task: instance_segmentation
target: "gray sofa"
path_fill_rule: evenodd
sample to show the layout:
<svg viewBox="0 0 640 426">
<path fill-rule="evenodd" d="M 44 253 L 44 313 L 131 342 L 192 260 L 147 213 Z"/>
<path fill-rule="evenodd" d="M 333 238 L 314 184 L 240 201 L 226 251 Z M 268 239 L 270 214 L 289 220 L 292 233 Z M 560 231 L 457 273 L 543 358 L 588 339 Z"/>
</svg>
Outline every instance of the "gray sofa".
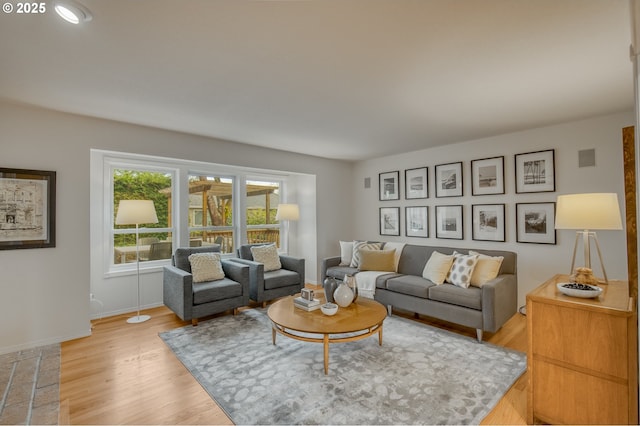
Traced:
<svg viewBox="0 0 640 426">
<path fill-rule="evenodd" d="M 389 272 L 377 277 L 374 299 L 387 306 L 389 313 L 395 308 L 424 315 L 476 329 L 478 341 L 482 341 L 483 331 L 496 332 L 510 318 L 517 312 L 517 253 L 506 251 L 470 249 L 476 252 L 491 256 L 503 256 L 504 258 L 497 277 L 480 287 L 464 288 L 448 284 L 437 285 L 422 277 L 423 270 L 433 251 L 437 251 L 444 254 L 451 254 L 456 251 L 467 255 L 468 249 L 440 247 L 434 247 L 406 244 L 403 249 L 398 262 L 397 272 Z M 358 269 L 340 265 L 340 256 L 322 259 L 321 278 L 323 283 L 327 275 L 341 280 L 345 274 L 358 274 Z"/>
</svg>

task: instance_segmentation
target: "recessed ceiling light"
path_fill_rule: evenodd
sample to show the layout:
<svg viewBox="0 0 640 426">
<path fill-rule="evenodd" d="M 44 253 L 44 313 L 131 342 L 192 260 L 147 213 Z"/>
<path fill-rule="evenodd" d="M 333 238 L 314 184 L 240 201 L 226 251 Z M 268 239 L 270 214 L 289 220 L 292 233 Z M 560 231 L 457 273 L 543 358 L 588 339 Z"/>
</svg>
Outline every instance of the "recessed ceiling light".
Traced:
<svg viewBox="0 0 640 426">
<path fill-rule="evenodd" d="M 54 3 L 54 8 L 57 14 L 66 21 L 73 24 L 77 24 L 90 21 L 92 19 L 92 15 L 86 7 L 72 0 L 56 0 Z"/>
</svg>

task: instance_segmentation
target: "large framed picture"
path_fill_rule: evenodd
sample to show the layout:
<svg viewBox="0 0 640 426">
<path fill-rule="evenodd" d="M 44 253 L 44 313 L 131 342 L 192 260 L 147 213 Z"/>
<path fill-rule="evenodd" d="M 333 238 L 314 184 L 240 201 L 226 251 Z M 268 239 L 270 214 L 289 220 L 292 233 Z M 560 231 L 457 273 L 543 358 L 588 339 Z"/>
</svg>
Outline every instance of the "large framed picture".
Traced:
<svg viewBox="0 0 640 426">
<path fill-rule="evenodd" d="M 501 194 L 505 194 L 504 177 L 504 156 L 475 160 L 471 160 L 472 186 L 472 195 L 480 195 Z"/>
<path fill-rule="evenodd" d="M 55 247 L 55 228 L 56 172 L 5 168 L 0 168 L 0 249 L 14 249 Z"/>
<path fill-rule="evenodd" d="M 435 206 L 436 222 L 436 238 L 449 239 L 463 239 L 463 205 L 452 205 L 450 206 Z"/>
<path fill-rule="evenodd" d="M 517 242 L 526 243 L 551 244 L 556 244 L 555 215 L 555 202 L 547 202 L 545 203 L 516 203 L 516 216 Z"/>
<path fill-rule="evenodd" d="M 428 198 L 428 168 L 426 167 L 410 169 L 405 170 L 405 199 L 421 199 Z"/>
<path fill-rule="evenodd" d="M 463 162 L 458 162 L 454 163 L 444 164 L 435 166 L 436 197 L 455 197 L 463 195 L 462 166 Z"/>
<path fill-rule="evenodd" d="M 392 200 L 400 200 L 399 187 L 399 171 L 395 171 L 391 172 L 379 173 L 379 198 L 381 201 Z"/>
<path fill-rule="evenodd" d="M 478 205 L 472 205 L 472 240 L 505 242 L 505 204 L 480 204 Z"/>
<path fill-rule="evenodd" d="M 516 193 L 547 192 L 555 192 L 555 172 L 554 149 L 541 151 L 519 154 L 515 154 Z"/>
<path fill-rule="evenodd" d="M 428 226 L 428 206 L 417 206 L 415 207 L 405 207 L 405 235 L 409 237 L 420 237 L 425 238 L 429 237 Z"/>
<path fill-rule="evenodd" d="M 380 235 L 384 235 L 399 236 L 400 234 L 400 207 L 383 207 L 379 209 L 380 229 Z"/>
</svg>

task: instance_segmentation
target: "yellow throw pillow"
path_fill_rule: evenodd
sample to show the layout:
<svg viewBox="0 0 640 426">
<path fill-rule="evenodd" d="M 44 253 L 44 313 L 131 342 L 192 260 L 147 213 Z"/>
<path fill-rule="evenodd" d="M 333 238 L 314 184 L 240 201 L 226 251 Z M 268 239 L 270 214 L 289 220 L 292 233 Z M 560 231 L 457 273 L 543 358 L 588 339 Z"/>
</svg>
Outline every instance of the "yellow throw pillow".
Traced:
<svg viewBox="0 0 640 426">
<path fill-rule="evenodd" d="M 252 253 L 253 258 L 255 262 L 262 263 L 264 264 L 264 272 L 266 272 L 281 269 L 281 264 L 279 256 L 275 244 L 267 244 L 269 245 L 253 246 L 250 248 Z"/>
<path fill-rule="evenodd" d="M 479 255 L 478 261 L 472 274 L 470 285 L 477 287 L 481 287 L 489 281 L 497 277 L 504 258 L 503 256 L 489 256 L 473 251 L 469 251 L 469 254 L 474 255 Z"/>
<path fill-rule="evenodd" d="M 360 262 L 359 271 L 374 271 L 395 272 L 395 249 L 387 250 L 376 250 L 360 249 Z"/>
<path fill-rule="evenodd" d="M 218 253 L 197 253 L 189 255 L 188 259 L 190 263 L 192 272 L 193 282 L 198 283 L 223 279 L 225 276 L 224 272 L 222 268 L 220 254 Z"/>
<path fill-rule="evenodd" d="M 427 279 L 438 285 L 442 285 L 449 271 L 454 260 L 454 255 L 445 255 L 439 252 L 434 251 L 425 266 L 423 271 L 422 276 Z"/>
</svg>

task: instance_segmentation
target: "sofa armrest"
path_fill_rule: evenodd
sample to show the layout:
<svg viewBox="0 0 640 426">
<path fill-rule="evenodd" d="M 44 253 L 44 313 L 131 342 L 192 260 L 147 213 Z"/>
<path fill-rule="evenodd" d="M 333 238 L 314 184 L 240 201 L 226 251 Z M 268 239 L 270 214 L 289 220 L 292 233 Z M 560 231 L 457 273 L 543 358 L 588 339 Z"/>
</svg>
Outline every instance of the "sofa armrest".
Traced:
<svg viewBox="0 0 640 426">
<path fill-rule="evenodd" d="M 231 260 L 222 259 L 221 261 L 222 267 L 226 277 L 241 284 L 243 290 L 242 294 L 247 296 L 247 301 L 249 297 L 250 268 L 249 265 L 238 262 L 235 262 Z"/>
<path fill-rule="evenodd" d="M 300 275 L 302 284 L 304 285 L 305 277 L 305 258 L 298 258 L 291 256 L 284 255 L 280 255 L 280 259 L 282 268 L 292 271 L 296 272 Z"/>
<path fill-rule="evenodd" d="M 227 260 L 229 261 L 249 266 L 249 290 L 250 298 L 254 300 L 263 300 L 258 298 L 264 293 L 264 264 L 250 260 L 239 258 L 231 258 Z"/>
<path fill-rule="evenodd" d="M 178 315 L 182 320 L 192 320 L 191 314 L 193 303 L 193 289 L 192 274 L 174 266 L 163 266 L 163 303 Z"/>
<path fill-rule="evenodd" d="M 505 274 L 497 277 L 482 286 L 482 300 L 483 328 L 485 331 L 494 332 L 501 328 L 517 311 L 517 279 L 516 275 L 510 274 Z"/>
<path fill-rule="evenodd" d="M 340 266 L 339 265 L 341 261 L 341 256 L 335 256 L 333 257 L 323 258 L 321 265 L 321 280 L 320 284 L 322 285 L 323 284 L 325 279 L 326 279 L 326 272 L 328 268 L 336 266 Z"/>
</svg>

